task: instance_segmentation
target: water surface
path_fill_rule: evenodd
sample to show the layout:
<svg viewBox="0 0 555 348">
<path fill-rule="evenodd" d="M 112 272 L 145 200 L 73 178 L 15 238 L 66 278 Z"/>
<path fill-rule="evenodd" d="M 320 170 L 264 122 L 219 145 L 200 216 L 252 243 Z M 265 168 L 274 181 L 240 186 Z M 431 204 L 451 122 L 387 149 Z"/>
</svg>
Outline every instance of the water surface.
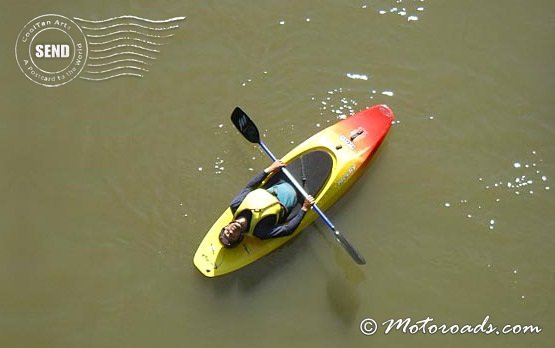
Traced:
<svg viewBox="0 0 555 348">
<path fill-rule="evenodd" d="M 555 148 L 554 62 L 555 8 L 551 1 L 305 1 L 299 2 L 171 1 L 19 3 L 3 3 L 1 13 L 2 65 L 0 148 L 2 159 L 0 243 L 0 345 L 8 347 L 121 347 L 247 345 L 316 347 L 403 346 L 426 347 L 549 347 L 555 330 L 553 257 Z M 237 273 L 218 279 L 206 279 L 192 266 L 192 257 L 203 236 L 231 198 L 254 173 L 270 163 L 263 153 L 235 132 L 228 116 L 237 104 L 257 121 L 268 145 L 279 156 L 320 129 L 372 104 L 389 104 L 397 118 L 383 147 L 358 183 L 328 214 L 368 261 L 366 267 L 356 266 L 332 239 L 324 224 L 318 222 L 287 246 Z M 154 20 L 185 16 L 142 78 L 130 76 L 95 82 L 78 78 L 62 87 L 48 88 L 30 82 L 18 68 L 14 55 L 15 40 L 22 27 L 32 18 L 49 13 L 94 20 L 129 14 Z M 439 324 L 480 324 L 487 315 L 494 324 L 534 324 L 544 329 L 539 335 L 412 335 L 380 331 L 370 338 L 359 333 L 359 322 L 368 316 L 381 323 L 393 318 L 433 319 Z"/>
</svg>

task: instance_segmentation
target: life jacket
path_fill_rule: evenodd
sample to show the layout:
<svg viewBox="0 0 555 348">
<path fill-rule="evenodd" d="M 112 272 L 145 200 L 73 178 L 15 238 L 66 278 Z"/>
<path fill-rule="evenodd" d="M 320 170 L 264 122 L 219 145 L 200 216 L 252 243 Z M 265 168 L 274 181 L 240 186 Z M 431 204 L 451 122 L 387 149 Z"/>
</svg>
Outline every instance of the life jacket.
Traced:
<svg viewBox="0 0 555 348">
<path fill-rule="evenodd" d="M 286 210 L 282 206 L 277 197 L 265 190 L 266 189 L 259 188 L 248 193 L 237 209 L 234 215 L 235 219 L 241 216 L 246 216 L 248 223 L 246 234 L 247 233 L 252 235 L 258 223 L 264 219 L 268 218 L 277 226 L 286 213 Z"/>
</svg>

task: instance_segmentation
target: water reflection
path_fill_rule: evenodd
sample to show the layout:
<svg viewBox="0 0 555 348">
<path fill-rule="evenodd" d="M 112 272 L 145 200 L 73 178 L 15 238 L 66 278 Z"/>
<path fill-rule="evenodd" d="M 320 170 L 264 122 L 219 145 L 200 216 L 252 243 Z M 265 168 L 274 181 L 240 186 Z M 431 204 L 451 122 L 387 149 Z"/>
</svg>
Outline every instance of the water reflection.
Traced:
<svg viewBox="0 0 555 348">
<path fill-rule="evenodd" d="M 390 3 L 392 4 L 383 7 L 377 11 L 381 15 L 396 15 L 407 20 L 409 22 L 414 21 L 418 21 L 420 15 L 425 9 L 422 4 L 425 0 L 413 1 L 415 0 L 406 1 L 400 0 L 396 0 Z M 362 8 L 367 8 L 367 5 L 363 5 Z"/>
<path fill-rule="evenodd" d="M 476 190 L 476 194 L 479 194 L 479 198 L 471 199 L 467 198 L 459 199 L 456 205 L 468 219 L 478 218 L 482 220 L 487 226 L 489 230 L 493 230 L 496 225 L 496 220 L 492 217 L 503 203 L 511 203 L 518 199 L 519 196 L 535 196 L 542 192 L 549 191 L 550 187 L 548 176 L 543 173 L 544 160 L 538 154 L 536 150 L 532 150 L 524 159 L 513 161 L 502 170 L 504 173 L 496 178 L 481 176 L 478 179 L 479 186 Z M 450 208 L 453 204 L 448 201 L 443 204 L 446 208 Z M 484 210 L 490 216 L 483 216 L 485 215 Z"/>
</svg>

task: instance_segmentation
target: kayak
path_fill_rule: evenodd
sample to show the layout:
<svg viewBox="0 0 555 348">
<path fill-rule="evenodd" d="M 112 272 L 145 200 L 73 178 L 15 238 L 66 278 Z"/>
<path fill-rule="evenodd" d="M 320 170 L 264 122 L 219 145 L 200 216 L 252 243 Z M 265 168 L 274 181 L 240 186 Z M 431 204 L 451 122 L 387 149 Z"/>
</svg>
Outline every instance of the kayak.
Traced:
<svg viewBox="0 0 555 348">
<path fill-rule="evenodd" d="M 323 210 L 332 206 L 352 185 L 360 177 L 373 155 L 382 143 L 390 128 L 394 117 L 392 110 L 387 105 L 375 105 L 348 117 L 318 132 L 294 148 L 281 159 L 291 173 L 309 194 L 315 198 L 315 203 Z M 267 240 L 261 240 L 248 234 L 237 247 L 225 249 L 219 240 L 219 234 L 222 228 L 234 219 L 229 206 L 212 226 L 201 242 L 193 258 L 193 263 L 200 272 L 208 277 L 220 276 L 241 269 L 282 246 L 297 235 L 319 216 L 312 210 L 308 211 L 299 225 L 291 235 Z M 260 187 L 270 187 L 279 180 L 289 180 L 281 171 L 269 177 L 262 183 Z M 300 208 L 305 198 L 298 192 L 298 203 L 291 213 Z"/>
</svg>

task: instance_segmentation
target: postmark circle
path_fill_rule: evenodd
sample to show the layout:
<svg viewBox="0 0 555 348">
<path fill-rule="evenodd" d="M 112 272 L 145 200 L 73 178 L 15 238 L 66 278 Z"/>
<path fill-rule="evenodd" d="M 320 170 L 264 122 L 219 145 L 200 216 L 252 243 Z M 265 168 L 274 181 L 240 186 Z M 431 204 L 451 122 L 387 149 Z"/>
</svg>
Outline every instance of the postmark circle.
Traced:
<svg viewBox="0 0 555 348">
<path fill-rule="evenodd" d="M 57 87 L 65 84 L 77 77 L 84 67 L 88 56 L 88 46 L 86 38 L 81 28 L 72 20 L 64 16 L 55 14 L 45 14 L 37 17 L 28 22 L 19 33 L 15 47 L 15 54 L 18 65 L 27 78 L 40 85 L 48 87 Z"/>
</svg>

